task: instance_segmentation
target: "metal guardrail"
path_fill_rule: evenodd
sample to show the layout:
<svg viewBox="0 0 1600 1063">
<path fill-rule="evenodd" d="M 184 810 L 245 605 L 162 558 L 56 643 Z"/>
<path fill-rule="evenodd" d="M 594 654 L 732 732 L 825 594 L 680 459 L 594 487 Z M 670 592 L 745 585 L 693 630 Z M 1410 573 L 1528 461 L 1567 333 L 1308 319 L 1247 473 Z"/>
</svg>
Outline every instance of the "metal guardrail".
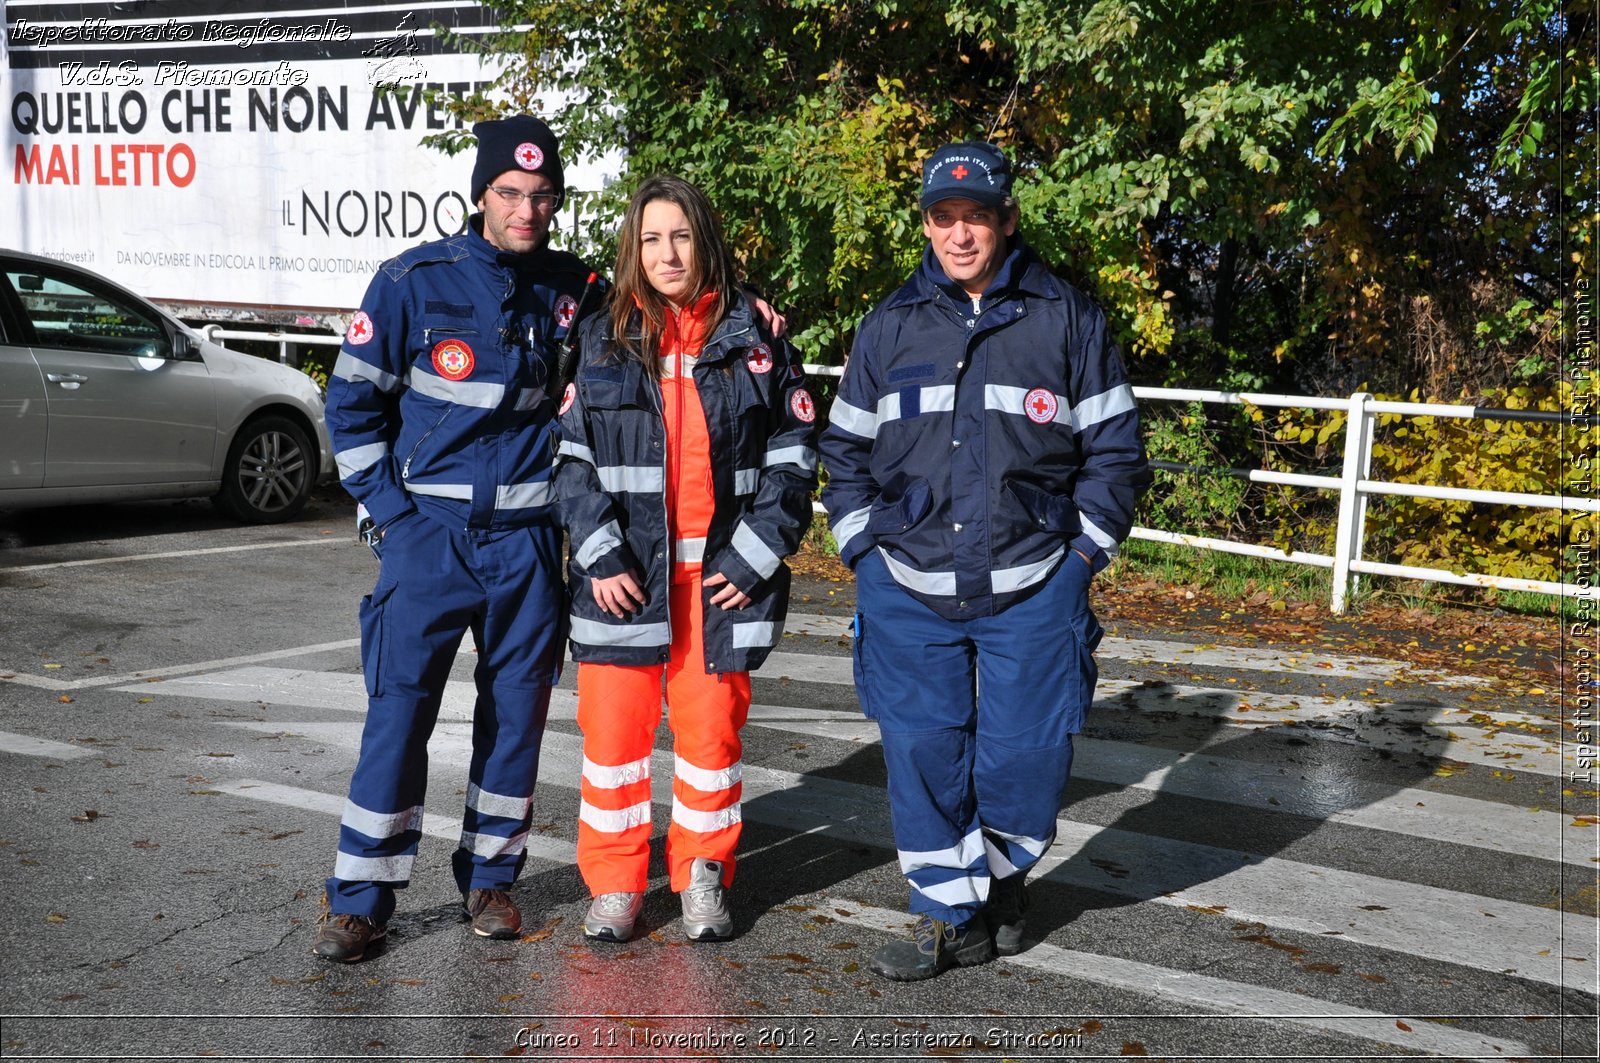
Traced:
<svg viewBox="0 0 1600 1063">
<path fill-rule="evenodd" d="M 1335 476 L 1257 470 L 1211 469 L 1174 463 L 1154 463 L 1172 471 L 1220 473 L 1260 483 L 1280 484 L 1339 492 L 1334 553 L 1322 554 L 1135 526 L 1133 538 L 1331 569 L 1330 611 L 1341 615 L 1364 574 L 1600 600 L 1600 586 L 1502 576 L 1365 560 L 1362 555 L 1368 497 L 1391 495 L 1593 513 L 1600 513 L 1600 497 L 1572 497 L 1458 488 L 1447 486 L 1370 480 L 1373 436 L 1379 414 L 1524 421 L 1563 421 L 1588 427 L 1596 424 L 1600 417 L 1555 412 L 1496 410 L 1471 406 L 1381 401 L 1362 391 L 1345 398 L 1260 394 L 1176 388 L 1134 387 L 1135 398 L 1152 401 L 1199 402 L 1264 407 L 1339 410 L 1347 412 L 1342 474 Z M 279 361 L 287 363 L 289 344 L 339 345 L 343 338 L 319 334 L 263 333 L 206 325 L 203 330 L 207 340 L 244 339 L 279 343 Z M 804 371 L 813 376 L 841 377 L 842 367 L 807 363 Z"/>
</svg>

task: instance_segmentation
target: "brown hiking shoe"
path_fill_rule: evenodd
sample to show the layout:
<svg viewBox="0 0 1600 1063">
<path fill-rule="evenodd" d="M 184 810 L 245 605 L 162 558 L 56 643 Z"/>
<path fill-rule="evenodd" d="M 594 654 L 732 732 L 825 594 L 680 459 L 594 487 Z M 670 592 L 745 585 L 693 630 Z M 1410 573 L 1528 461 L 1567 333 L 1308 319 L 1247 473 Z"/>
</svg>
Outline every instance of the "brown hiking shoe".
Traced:
<svg viewBox="0 0 1600 1063">
<path fill-rule="evenodd" d="M 518 935 L 522 928 L 522 919 L 518 909 L 505 890 L 493 889 L 474 889 L 467 894 L 463 901 L 464 916 L 470 920 L 474 934 L 498 940 L 509 939 Z"/>
<path fill-rule="evenodd" d="M 311 949 L 313 954 L 329 961 L 343 963 L 354 963 L 363 960 L 371 949 L 386 938 L 386 924 L 375 922 L 371 917 L 339 913 L 326 913 L 323 917 Z"/>
</svg>

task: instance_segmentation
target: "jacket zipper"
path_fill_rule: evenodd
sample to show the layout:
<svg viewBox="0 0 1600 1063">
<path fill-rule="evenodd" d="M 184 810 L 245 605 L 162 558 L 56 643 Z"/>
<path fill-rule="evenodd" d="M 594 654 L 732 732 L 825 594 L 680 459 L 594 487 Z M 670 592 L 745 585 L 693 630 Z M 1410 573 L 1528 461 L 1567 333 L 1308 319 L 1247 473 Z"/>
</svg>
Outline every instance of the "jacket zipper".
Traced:
<svg viewBox="0 0 1600 1063">
<path fill-rule="evenodd" d="M 424 343 L 431 343 L 434 334 L 445 335 L 458 335 L 469 334 L 476 331 L 472 329 L 443 326 L 424 328 Z"/>
<path fill-rule="evenodd" d="M 657 411 L 661 418 L 664 443 L 662 450 L 663 478 L 664 488 L 661 501 L 663 516 L 663 536 L 665 543 L 664 553 L 666 562 L 666 589 L 665 611 L 669 652 L 672 641 L 672 628 L 670 602 L 672 551 L 670 514 L 668 508 L 666 487 L 669 468 L 667 454 L 670 441 L 665 440 L 666 430 L 663 389 L 659 381 L 651 379 L 648 392 L 655 401 Z"/>
<path fill-rule="evenodd" d="M 413 460 L 426 440 L 442 425 L 449 415 L 451 409 L 447 408 L 441 416 L 418 440 L 409 453 L 402 467 L 402 479 L 408 479 L 411 465 Z"/>
</svg>

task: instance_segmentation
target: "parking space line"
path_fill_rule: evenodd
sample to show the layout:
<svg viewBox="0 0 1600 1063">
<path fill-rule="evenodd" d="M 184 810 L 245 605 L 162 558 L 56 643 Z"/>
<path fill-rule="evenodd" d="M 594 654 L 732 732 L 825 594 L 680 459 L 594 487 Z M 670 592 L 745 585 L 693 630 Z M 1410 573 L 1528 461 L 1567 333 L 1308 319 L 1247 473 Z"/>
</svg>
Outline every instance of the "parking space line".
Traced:
<svg viewBox="0 0 1600 1063">
<path fill-rule="evenodd" d="M 349 540 L 343 536 L 329 536 L 312 539 L 282 541 L 179 551 L 168 551 L 145 554 L 83 559 L 12 567 L 0 567 L 0 574 L 32 572 L 66 568 L 176 558 L 190 558 L 199 556 L 332 543 L 349 544 Z"/>
<path fill-rule="evenodd" d="M 184 675 L 324 652 L 347 649 L 359 646 L 359 639 L 346 639 L 333 642 L 295 647 L 244 656 L 151 669 L 111 676 L 100 676 L 77 680 L 59 680 L 48 677 L 17 672 L 0 666 L 0 683 L 8 682 L 50 690 L 63 691 L 115 685 L 158 681 L 163 677 Z"/>
<path fill-rule="evenodd" d="M 1101 987 L 1115 987 L 1237 1016 L 1269 1018 L 1321 1033 L 1331 1033 L 1448 1057 L 1480 1059 L 1534 1058 L 1538 1053 L 1533 1047 L 1500 1037 L 1452 1029 L 1412 1016 L 1382 1014 L 1303 995 L 1127 959 L 1073 950 L 1041 942 L 1030 945 L 1023 953 L 999 961 L 1067 978 L 1083 980 Z M 818 905 L 822 910 L 846 917 L 848 924 L 897 935 L 907 934 L 912 920 L 906 913 L 871 907 L 844 898 L 824 897 Z M 1414 1021 L 1401 1025 L 1395 1020 L 1409 1017 Z"/>
<path fill-rule="evenodd" d="M 65 760 L 77 759 L 97 755 L 97 751 L 91 749 L 15 733 L 0 731 L 0 753 L 11 753 L 20 755 Z"/>
</svg>

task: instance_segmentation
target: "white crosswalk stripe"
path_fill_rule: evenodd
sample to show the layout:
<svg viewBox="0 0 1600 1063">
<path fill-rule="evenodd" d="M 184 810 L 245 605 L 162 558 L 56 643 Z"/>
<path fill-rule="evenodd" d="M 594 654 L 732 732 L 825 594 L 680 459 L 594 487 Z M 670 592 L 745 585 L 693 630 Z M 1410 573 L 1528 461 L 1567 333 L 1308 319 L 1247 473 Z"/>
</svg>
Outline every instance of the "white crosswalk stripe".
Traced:
<svg viewBox="0 0 1600 1063">
<path fill-rule="evenodd" d="M 1417 755 L 1419 765 L 1457 762 L 1550 780 L 1563 776 L 1566 752 L 1537 715 L 1479 709 L 1463 700 L 1464 682 L 1434 682 L 1426 700 L 1298 694 L 1254 689 L 1288 673 L 1340 679 L 1347 690 L 1366 680 L 1416 678 L 1393 662 L 1178 644 L 1107 638 L 1103 659 L 1175 662 L 1185 683 L 1106 679 L 1075 758 L 1074 777 L 1144 796 L 1210 803 L 1256 821 L 1293 816 L 1310 823 L 1309 831 L 1348 831 L 1364 847 L 1442 845 L 1470 867 L 1473 852 L 1504 853 L 1558 867 L 1595 868 L 1594 826 L 1555 809 L 1536 809 L 1424 786 L 1429 768 L 1394 786 L 1328 766 L 1357 751 Z M 1555 987 L 1585 984 L 1599 959 L 1595 919 L 1532 898 L 1511 900 L 1353 869 L 1370 865 L 1255 852 L 1242 837 L 1238 849 L 1077 820 L 1070 805 L 1057 823 L 1058 840 L 1037 868 L 1036 881 L 1173 908 L 1216 913 L 1285 934 L 1334 935 L 1343 946 Z M 1046 939 L 1004 962 L 1021 968 L 1154 994 L 1184 1007 L 1238 1015 L 1269 1015 L 1310 1030 L 1455 1057 L 1536 1055 L 1534 1045 L 1356 1008 L 1296 993 L 1062 947 Z M 154 697 L 261 705 L 262 720 L 225 720 L 225 726 L 343 750 L 353 765 L 366 695 L 360 675 L 269 665 L 264 659 L 154 682 L 129 682 L 123 689 Z M 820 763 L 877 741 L 876 725 L 855 710 L 848 655 L 806 652 L 807 639 L 788 640 L 764 670 L 749 727 L 806 738 L 808 755 Z M 878 849 L 893 860 L 888 806 L 880 786 L 746 763 L 743 798 L 746 821 Z M 458 775 L 470 756 L 471 682 L 451 682 L 429 752 L 432 765 Z M 236 798 L 296 807 L 337 819 L 344 795 L 240 777 L 214 784 Z M 540 789 L 576 790 L 582 741 L 565 725 L 547 731 L 541 756 Z M 842 917 L 887 934 L 903 934 L 908 917 L 846 897 L 821 898 Z M 671 800 L 672 756 L 665 739 L 651 760 L 657 830 L 664 829 Z M 1267 761 L 1249 742 L 1290 735 L 1323 754 L 1298 763 Z M 437 796 L 423 822 L 425 834 L 454 841 L 461 828 L 447 797 Z M 1261 673 L 1260 681 L 1234 689 L 1188 679 L 1187 667 Z M 573 832 L 529 839 L 531 857 L 570 863 Z M 788 627 L 831 638 L 848 635 L 843 620 L 812 615 Z M 1184 734 L 1170 742 L 1092 733 L 1097 722 L 1137 732 Z M 576 695 L 559 689 L 552 700 L 552 720 L 573 720 Z"/>
</svg>

